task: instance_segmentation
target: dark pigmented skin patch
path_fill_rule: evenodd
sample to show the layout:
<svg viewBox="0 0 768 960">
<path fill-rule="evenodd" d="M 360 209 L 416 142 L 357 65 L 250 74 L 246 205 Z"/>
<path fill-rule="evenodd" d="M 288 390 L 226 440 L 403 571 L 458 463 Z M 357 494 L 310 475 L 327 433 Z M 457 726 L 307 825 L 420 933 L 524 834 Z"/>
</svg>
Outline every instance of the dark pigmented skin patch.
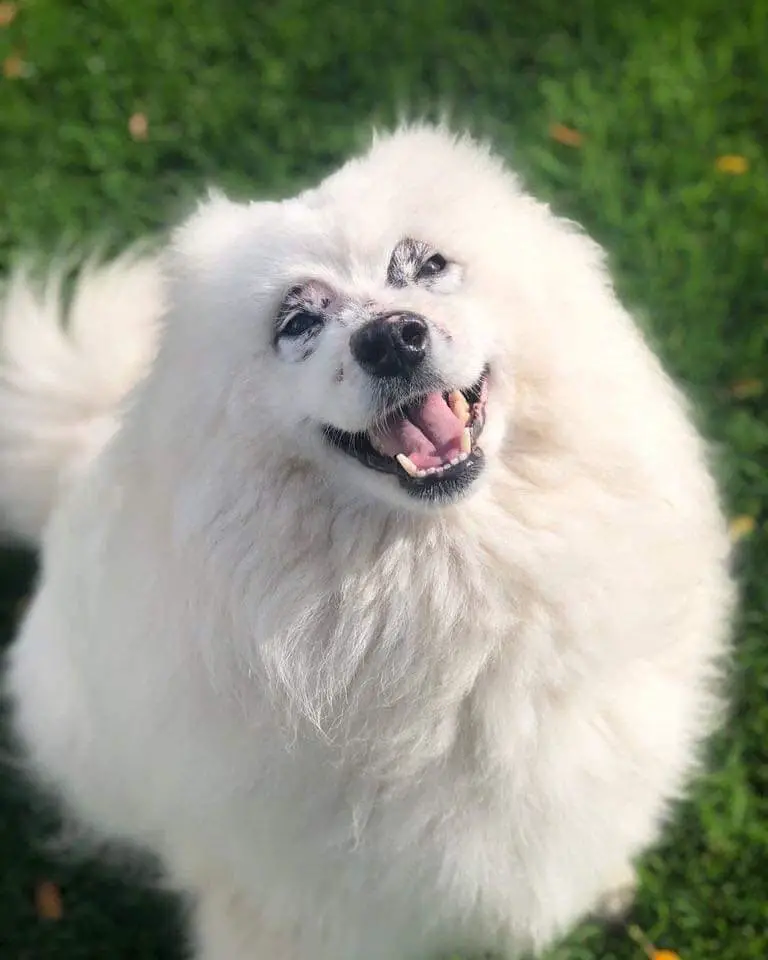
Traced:
<svg viewBox="0 0 768 960">
<path fill-rule="evenodd" d="M 305 361 L 312 355 L 316 347 L 316 341 L 338 299 L 336 292 L 327 284 L 318 280 L 311 280 L 291 288 L 286 294 L 274 322 L 273 341 L 274 348 L 283 354 L 285 358 L 297 362 Z M 300 314 L 315 318 L 316 322 L 305 331 L 299 334 L 289 333 L 290 323 Z"/>
<path fill-rule="evenodd" d="M 406 237 L 396 247 L 392 254 L 387 271 L 387 281 L 389 285 L 399 289 L 403 288 L 413 281 L 423 260 L 428 254 L 428 248 L 426 244 Z"/>
</svg>

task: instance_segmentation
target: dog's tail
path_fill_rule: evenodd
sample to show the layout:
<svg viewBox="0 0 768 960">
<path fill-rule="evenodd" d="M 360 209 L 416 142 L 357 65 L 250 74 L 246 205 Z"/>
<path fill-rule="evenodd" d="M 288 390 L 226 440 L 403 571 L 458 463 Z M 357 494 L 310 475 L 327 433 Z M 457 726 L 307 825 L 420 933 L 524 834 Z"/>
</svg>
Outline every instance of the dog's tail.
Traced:
<svg viewBox="0 0 768 960">
<path fill-rule="evenodd" d="M 154 354 L 158 323 L 163 307 L 160 261 L 150 254 L 130 253 L 108 263 L 86 263 L 73 281 L 66 266 L 54 269 L 39 283 L 31 269 L 18 269 L 0 287 L 0 529 L 3 534 L 36 545 L 52 510 L 64 491 L 106 444 L 118 425 L 121 401 L 145 372 Z"/>
</svg>

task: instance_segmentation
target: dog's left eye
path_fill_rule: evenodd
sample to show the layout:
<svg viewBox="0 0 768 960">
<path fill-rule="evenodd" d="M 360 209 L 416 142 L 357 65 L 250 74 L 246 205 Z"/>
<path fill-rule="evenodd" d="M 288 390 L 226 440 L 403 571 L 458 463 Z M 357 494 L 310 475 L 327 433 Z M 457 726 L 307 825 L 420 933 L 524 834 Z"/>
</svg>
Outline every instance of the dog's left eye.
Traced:
<svg viewBox="0 0 768 960">
<path fill-rule="evenodd" d="M 292 314 L 282 326 L 279 333 L 281 337 L 295 338 L 303 335 L 321 325 L 323 321 L 322 317 L 317 314 L 302 310 L 298 310 Z"/>
<path fill-rule="evenodd" d="M 445 257 L 438 253 L 435 253 L 421 265 L 416 275 L 416 280 L 430 279 L 444 272 L 448 266 L 448 262 Z"/>
</svg>

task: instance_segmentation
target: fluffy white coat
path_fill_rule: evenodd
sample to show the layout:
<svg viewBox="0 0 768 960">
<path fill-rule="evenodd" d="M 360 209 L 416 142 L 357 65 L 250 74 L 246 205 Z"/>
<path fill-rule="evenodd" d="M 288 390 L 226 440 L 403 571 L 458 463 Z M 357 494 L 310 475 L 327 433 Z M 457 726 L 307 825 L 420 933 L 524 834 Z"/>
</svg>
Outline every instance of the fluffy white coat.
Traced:
<svg viewBox="0 0 768 960">
<path fill-rule="evenodd" d="M 720 712 L 716 686 L 732 603 L 727 534 L 703 447 L 682 399 L 615 297 L 597 245 L 530 197 L 483 145 L 429 127 L 411 127 L 382 138 L 315 189 L 282 203 L 235 204 L 216 194 L 201 205 L 161 258 L 129 257 L 84 272 L 64 329 L 55 284 L 42 296 L 24 274 L 11 279 L 4 299 L 0 383 L 0 513 L 11 531 L 42 546 L 42 578 L 10 657 L 8 679 L 18 736 L 40 780 L 94 832 L 157 855 L 171 884 L 191 898 L 194 952 L 198 960 L 428 960 L 452 951 L 497 950 L 506 957 L 541 948 L 627 882 L 633 859 L 657 839 L 671 801 L 681 794 Z M 362 430 L 375 414 L 365 380 L 348 356 L 349 325 L 328 330 L 316 356 L 304 363 L 283 363 L 272 348 L 273 315 L 284 288 L 304 277 L 319 278 L 353 301 L 418 310 L 446 331 L 438 361 L 445 376 L 464 384 L 490 363 L 485 471 L 463 498 L 439 507 L 409 502 L 393 477 L 375 474 L 322 442 L 319 424 Z M 427 241 L 461 265 L 460 287 L 394 290 L 385 281 L 388 252 L 408 235 Z"/>
</svg>

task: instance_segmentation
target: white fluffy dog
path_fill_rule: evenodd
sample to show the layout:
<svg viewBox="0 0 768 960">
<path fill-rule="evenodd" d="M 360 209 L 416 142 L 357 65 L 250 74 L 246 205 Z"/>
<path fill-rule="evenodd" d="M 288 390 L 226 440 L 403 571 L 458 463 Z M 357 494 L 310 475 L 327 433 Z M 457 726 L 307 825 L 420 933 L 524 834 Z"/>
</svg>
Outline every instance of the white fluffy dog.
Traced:
<svg viewBox="0 0 768 960">
<path fill-rule="evenodd" d="M 728 538 L 705 450 L 676 389 L 615 297 L 598 246 L 531 197 L 485 146 L 419 125 L 385 136 L 314 188 L 284 202 L 237 204 L 215 194 L 202 204 L 161 258 L 130 256 L 84 271 L 64 324 L 55 281 L 41 292 L 21 273 L 10 279 L 4 300 L 0 419 L 0 503 L 7 530 L 43 545 L 41 582 L 10 656 L 8 678 L 19 736 L 37 776 L 94 833 L 150 851 L 191 905 L 195 956 L 203 960 L 428 960 L 451 951 L 493 950 L 511 956 L 541 948 L 587 913 L 616 903 L 632 880 L 632 860 L 657 838 L 671 801 L 682 793 L 720 710 L 717 683 L 732 607 Z"/>
</svg>

